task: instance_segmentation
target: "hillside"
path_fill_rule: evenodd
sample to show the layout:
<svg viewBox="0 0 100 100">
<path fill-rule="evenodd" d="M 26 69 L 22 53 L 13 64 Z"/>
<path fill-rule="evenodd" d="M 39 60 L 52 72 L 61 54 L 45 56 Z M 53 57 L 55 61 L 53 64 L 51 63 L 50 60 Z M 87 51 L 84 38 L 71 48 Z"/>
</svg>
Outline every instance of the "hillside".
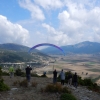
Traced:
<svg viewBox="0 0 100 100">
<path fill-rule="evenodd" d="M 39 50 L 34 49 L 36 50 L 34 50 L 30 53 L 28 53 L 28 52 L 30 48 L 25 46 L 16 44 L 8 43 L 6 44 L 0 44 L 0 63 L 9 62 L 22 62 L 37 61 L 41 61 L 41 59 L 47 59 L 45 58 L 49 59 L 51 57 L 47 55 L 40 52 L 39 51 Z"/>
<path fill-rule="evenodd" d="M 94 42 L 85 41 L 74 45 L 68 45 L 60 47 L 64 50 L 64 52 L 67 54 L 74 54 L 72 53 L 77 54 L 99 54 L 100 52 L 100 43 Z M 51 47 L 47 47 L 49 48 L 43 49 L 40 51 L 48 54 L 58 54 L 62 55 L 62 54 L 57 48 Z"/>
<path fill-rule="evenodd" d="M 21 87 L 17 85 L 13 85 L 14 82 L 21 81 L 25 79 L 25 77 L 17 77 L 17 76 L 11 79 L 11 78 L 8 77 L 10 76 L 4 76 L 3 78 L 5 83 L 9 86 L 10 86 L 11 90 L 6 92 L 4 91 L 5 92 L 0 92 L 0 100 L 60 100 L 60 95 L 62 94 L 58 93 L 55 93 L 43 92 L 43 90 L 46 86 L 48 84 L 52 84 L 52 78 L 33 77 L 31 78 L 31 82 L 36 82 L 37 84 L 37 86 L 36 87 L 32 87 L 31 85 L 28 87 Z M 78 86 L 78 87 L 76 90 L 73 86 L 69 86 L 66 84 L 63 86 L 61 87 L 68 87 L 69 89 L 69 91 L 70 89 L 72 93 L 77 99 L 78 100 L 99 100 L 100 96 L 99 93 L 94 92 L 87 89 L 86 87 Z"/>
<path fill-rule="evenodd" d="M 19 51 L 28 52 L 28 51 L 30 48 L 26 46 L 21 45 L 12 43 L 7 43 L 5 44 L 0 44 L 0 49 L 7 50 Z"/>
</svg>

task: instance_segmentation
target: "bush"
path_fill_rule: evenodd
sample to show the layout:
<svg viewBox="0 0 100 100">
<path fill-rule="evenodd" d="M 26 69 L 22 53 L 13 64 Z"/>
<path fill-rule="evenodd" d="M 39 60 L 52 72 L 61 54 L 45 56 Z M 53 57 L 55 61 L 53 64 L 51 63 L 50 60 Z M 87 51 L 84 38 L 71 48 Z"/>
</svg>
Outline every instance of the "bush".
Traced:
<svg viewBox="0 0 100 100">
<path fill-rule="evenodd" d="M 15 75 L 20 76 L 25 76 L 25 73 L 21 71 L 22 70 L 18 68 L 15 72 Z"/>
<path fill-rule="evenodd" d="M 6 91 L 10 89 L 5 83 L 4 85 L 4 80 L 2 78 L 2 69 L 1 71 L 2 68 L 0 66 L 0 91 Z"/>
<path fill-rule="evenodd" d="M 37 87 L 37 82 L 32 82 L 32 87 Z"/>
<path fill-rule="evenodd" d="M 1 71 L 2 68 L 0 66 L 0 79 L 2 76 L 2 69 Z"/>
<path fill-rule="evenodd" d="M 73 95 L 66 93 L 65 93 L 61 95 L 60 100 L 77 100 Z"/>
<path fill-rule="evenodd" d="M 60 84 L 48 84 L 45 88 L 45 92 L 49 92 L 54 93 L 56 92 L 61 93 L 70 93 L 70 92 L 67 87 L 62 87 L 62 85 Z"/>
<path fill-rule="evenodd" d="M 6 91 L 11 89 L 5 84 L 4 83 L 3 81 L 5 80 L 1 79 L 0 80 L 0 91 Z"/>
<path fill-rule="evenodd" d="M 20 81 L 18 80 L 16 81 L 15 82 L 14 80 L 13 85 L 16 86 L 20 84 Z"/>
<path fill-rule="evenodd" d="M 43 75 L 40 76 L 42 77 L 47 77 L 47 76 L 43 74 Z"/>
<path fill-rule="evenodd" d="M 82 80 L 84 81 L 84 83 L 85 86 L 89 86 L 93 85 L 93 83 L 91 79 L 86 79 Z"/>
<path fill-rule="evenodd" d="M 40 76 L 35 73 L 31 73 L 31 76 L 34 77 L 38 77 Z"/>
<path fill-rule="evenodd" d="M 54 93 L 57 92 L 61 92 L 62 88 L 61 85 L 55 84 L 56 85 L 52 84 L 48 84 L 45 89 L 46 92 L 50 92 Z"/>
<path fill-rule="evenodd" d="M 67 87 L 63 87 L 62 89 L 62 93 L 71 93 L 71 92 Z"/>
<path fill-rule="evenodd" d="M 83 86 L 92 86 L 94 84 L 91 79 L 87 78 L 83 79 L 79 76 L 78 77 L 78 83 Z"/>
<path fill-rule="evenodd" d="M 9 73 L 5 71 L 3 71 L 2 74 L 2 76 L 9 76 Z"/>
<path fill-rule="evenodd" d="M 19 83 L 20 86 L 24 87 L 28 87 L 28 83 L 26 79 L 20 82 Z"/>
<path fill-rule="evenodd" d="M 100 93 L 100 86 L 99 86 L 95 83 L 92 85 L 88 86 L 88 89 L 93 91 L 98 92 Z"/>
</svg>

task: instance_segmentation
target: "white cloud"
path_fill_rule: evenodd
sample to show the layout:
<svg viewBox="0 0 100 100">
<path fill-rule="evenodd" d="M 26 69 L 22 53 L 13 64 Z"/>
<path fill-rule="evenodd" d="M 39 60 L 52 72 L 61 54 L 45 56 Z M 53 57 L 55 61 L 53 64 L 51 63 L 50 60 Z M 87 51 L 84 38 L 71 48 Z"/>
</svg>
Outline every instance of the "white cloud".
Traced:
<svg viewBox="0 0 100 100">
<path fill-rule="evenodd" d="M 100 42 L 100 5 L 99 7 L 100 1 L 96 0 L 58 0 L 20 0 L 20 6 L 30 11 L 31 13 L 32 20 L 33 20 L 37 19 L 35 23 L 31 24 L 36 28 L 32 31 L 34 31 L 34 34 L 30 35 L 34 38 L 34 44 L 44 42 L 54 43 L 58 45 L 62 45 L 73 44 L 84 41 L 95 41 Z M 49 13 L 53 16 L 49 16 L 49 20 L 48 18 L 48 14 L 45 18 L 44 14 L 45 16 L 47 11 Z M 41 26 L 41 19 L 43 23 Z M 58 18 L 55 17 L 58 15 Z M 29 23 L 28 26 L 30 26 Z M 38 19 L 38 23 L 37 21 Z M 55 27 L 56 25 L 56 29 Z M 49 23 L 51 24 L 48 24 Z M 38 38 L 35 38 L 36 37 Z"/>
<path fill-rule="evenodd" d="M 88 40 L 89 41 L 97 41 L 97 42 L 99 41 L 100 43 L 100 29 L 99 31 L 100 23 L 100 7 L 93 7 L 92 2 L 91 5 L 92 5 L 91 9 L 87 9 L 84 3 L 83 5 L 80 1 L 79 3 L 73 2 L 67 2 L 66 5 L 67 9 L 62 12 L 59 13 L 58 18 L 60 22 L 60 24 L 59 29 L 64 33 L 66 33 L 69 38 L 71 38 L 72 43 L 75 43 Z"/>
<path fill-rule="evenodd" d="M 54 28 L 49 25 L 45 23 L 42 24 L 42 25 L 47 31 L 48 37 L 46 38 L 48 38 L 47 42 L 51 43 L 55 44 L 54 43 L 58 45 L 66 45 L 68 42 L 68 36 L 61 31 L 58 31 L 54 29 Z"/>
<path fill-rule="evenodd" d="M 0 27 L 0 43 L 14 43 L 28 45 L 29 34 L 28 30 L 24 29 L 21 25 L 17 24 L 14 24 L 7 20 L 8 19 L 4 16 L 0 15 L 0 24 L 1 22 Z"/>
<path fill-rule="evenodd" d="M 19 2 L 20 6 L 24 8 L 25 9 L 29 10 L 31 12 L 31 16 L 33 20 L 37 20 L 35 19 L 40 20 L 44 20 L 45 18 L 44 14 L 43 13 L 43 12 L 38 5 L 34 4 L 35 3 L 30 0 L 19 0 Z"/>
<path fill-rule="evenodd" d="M 38 5 L 39 5 L 45 9 L 53 9 L 62 8 L 63 6 L 63 2 L 60 0 L 34 0 L 34 2 Z"/>
</svg>

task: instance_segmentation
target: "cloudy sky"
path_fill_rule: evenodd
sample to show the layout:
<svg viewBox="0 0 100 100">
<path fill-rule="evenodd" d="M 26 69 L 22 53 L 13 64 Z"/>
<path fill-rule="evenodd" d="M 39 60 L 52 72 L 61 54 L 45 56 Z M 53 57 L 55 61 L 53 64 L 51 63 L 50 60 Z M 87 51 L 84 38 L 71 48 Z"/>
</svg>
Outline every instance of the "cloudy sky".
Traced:
<svg viewBox="0 0 100 100">
<path fill-rule="evenodd" d="M 100 44 L 100 0 L 0 0 L 0 44 L 5 43 L 15 43 L 23 45 L 30 47 L 40 43 L 51 43 L 56 45 L 61 46 L 79 43 L 79 42 L 86 41 L 99 42 Z"/>
</svg>

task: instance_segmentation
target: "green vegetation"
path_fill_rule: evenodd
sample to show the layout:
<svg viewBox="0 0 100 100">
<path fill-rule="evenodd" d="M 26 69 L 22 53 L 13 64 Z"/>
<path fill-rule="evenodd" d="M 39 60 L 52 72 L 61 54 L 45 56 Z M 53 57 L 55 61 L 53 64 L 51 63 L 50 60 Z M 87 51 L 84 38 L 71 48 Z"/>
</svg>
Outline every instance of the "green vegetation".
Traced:
<svg viewBox="0 0 100 100">
<path fill-rule="evenodd" d="M 89 71 L 96 72 L 100 72 L 100 69 L 86 69 Z"/>
<path fill-rule="evenodd" d="M 23 72 L 22 71 L 22 70 L 18 68 L 17 70 L 16 68 L 15 75 L 20 76 L 21 76 L 25 77 L 25 73 Z"/>
<path fill-rule="evenodd" d="M 53 93 L 60 93 L 61 97 L 60 95 L 60 100 L 77 100 L 71 93 L 71 92 L 67 87 L 63 87 L 61 84 L 49 84 L 45 87 L 44 91 L 42 88 L 41 91 Z"/>
<path fill-rule="evenodd" d="M 59 93 L 71 93 L 71 91 L 69 91 L 67 87 L 62 87 L 62 85 L 60 84 L 48 84 L 45 88 L 45 92 L 49 92 L 54 93 L 58 92 Z"/>
<path fill-rule="evenodd" d="M 24 72 L 22 72 L 22 70 L 18 68 L 17 70 L 16 68 L 15 75 L 17 76 L 26 77 L 26 73 Z M 40 77 L 40 76 L 35 73 L 31 73 L 31 77 Z M 47 76 L 43 76 L 41 77 L 46 77 Z"/>
<path fill-rule="evenodd" d="M 47 76 L 43 74 L 43 75 L 40 76 L 42 77 L 47 77 Z"/>
<path fill-rule="evenodd" d="M 2 74 L 2 76 L 9 76 L 9 73 L 5 71 L 3 71 Z"/>
<path fill-rule="evenodd" d="M 14 82 L 13 81 L 13 86 L 19 86 L 20 81 L 18 80 Z"/>
<path fill-rule="evenodd" d="M 100 77 L 100 76 L 97 77 L 91 80 L 95 83 L 98 79 L 99 81 Z"/>
<path fill-rule="evenodd" d="M 37 87 L 37 84 L 39 83 L 35 82 L 32 82 L 32 87 Z"/>
<path fill-rule="evenodd" d="M 85 78 L 86 79 L 81 79 L 81 77 L 78 78 L 78 83 L 83 86 L 90 86 L 94 84 L 91 79 Z"/>
<path fill-rule="evenodd" d="M 100 86 L 98 86 L 95 82 L 94 83 L 92 79 L 88 78 L 82 79 L 79 75 L 78 77 L 78 85 L 87 86 L 88 89 L 98 92 L 100 92 Z M 67 72 L 65 73 L 66 83 L 69 81 L 67 80 L 68 74 L 70 72 Z M 60 76 L 58 76 L 57 81 L 60 82 Z M 73 83 L 73 78 L 72 80 L 72 85 Z M 73 77 L 73 72 L 72 75 Z M 100 78 L 99 76 L 98 78 Z"/>
<path fill-rule="evenodd" d="M 2 79 L 0 79 L 0 91 L 6 91 L 11 89 L 5 84 L 4 85 L 4 80 Z"/>
<path fill-rule="evenodd" d="M 100 86 L 99 86 L 95 83 L 92 85 L 88 86 L 88 89 L 96 92 L 100 93 Z"/>
<path fill-rule="evenodd" d="M 31 77 L 41 77 L 39 75 L 35 73 L 31 73 Z"/>
<path fill-rule="evenodd" d="M 45 72 L 39 77 L 47 77 L 46 74 L 46 72 Z"/>
<path fill-rule="evenodd" d="M 48 60 L 46 59 L 50 58 L 50 56 L 43 54 L 37 51 L 36 53 L 36 51 L 31 53 L 28 53 L 28 49 L 26 52 L 26 50 L 22 50 L 22 49 L 17 51 L 13 50 L 1 49 L 0 50 L 0 63 L 9 62 L 15 63 L 16 62 L 25 62 L 34 61 L 38 60 L 39 61 L 41 57 L 43 57 L 41 58 Z"/>
<path fill-rule="evenodd" d="M 2 68 L 0 66 L 0 80 L 2 77 L 2 69 L 1 71 Z"/>
<path fill-rule="evenodd" d="M 19 86 L 24 87 L 28 87 L 28 81 L 25 79 L 21 81 L 18 80 L 14 82 L 13 83 L 14 86 Z M 37 87 L 38 83 L 34 81 L 34 82 L 31 83 L 32 88 L 33 87 Z"/>
<path fill-rule="evenodd" d="M 61 95 L 60 100 L 78 100 L 71 94 L 65 93 Z"/>
<path fill-rule="evenodd" d="M 100 86 L 99 86 L 95 83 L 89 78 L 83 79 L 82 80 L 80 76 L 78 79 L 78 83 L 83 86 L 87 86 L 87 88 L 93 91 L 99 92 L 100 94 Z"/>
<path fill-rule="evenodd" d="M 28 82 L 25 78 L 23 81 L 19 82 L 19 85 L 23 87 L 28 87 Z"/>
<path fill-rule="evenodd" d="M 14 62 L 18 60 L 16 59 L 22 60 L 21 57 L 13 53 L 8 52 L 2 53 L 0 51 L 0 60 L 1 64 L 3 62 Z"/>
<path fill-rule="evenodd" d="M 95 62 L 89 62 L 86 64 L 90 65 L 95 64 Z"/>
<path fill-rule="evenodd" d="M 10 89 L 5 83 L 4 85 L 4 80 L 2 78 L 2 71 L 0 66 L 0 91 L 6 91 Z"/>
</svg>

